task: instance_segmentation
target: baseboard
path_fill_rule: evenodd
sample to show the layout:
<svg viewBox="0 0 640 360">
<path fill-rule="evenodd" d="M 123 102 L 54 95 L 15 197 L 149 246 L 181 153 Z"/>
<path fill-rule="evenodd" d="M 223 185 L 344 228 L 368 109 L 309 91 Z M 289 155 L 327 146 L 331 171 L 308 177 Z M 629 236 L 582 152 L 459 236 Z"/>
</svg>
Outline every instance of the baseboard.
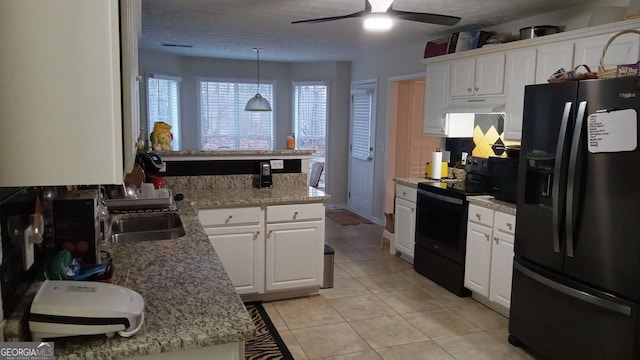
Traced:
<svg viewBox="0 0 640 360">
<path fill-rule="evenodd" d="M 319 294 L 319 286 L 316 286 L 293 290 L 289 290 L 277 291 L 260 294 L 244 294 L 240 295 L 243 302 L 260 301 L 271 301 L 294 298 L 305 297 Z"/>
<path fill-rule="evenodd" d="M 325 207 L 327 210 L 338 210 L 345 209 L 347 208 L 347 204 L 332 204 L 327 203 L 326 202 Z"/>
</svg>

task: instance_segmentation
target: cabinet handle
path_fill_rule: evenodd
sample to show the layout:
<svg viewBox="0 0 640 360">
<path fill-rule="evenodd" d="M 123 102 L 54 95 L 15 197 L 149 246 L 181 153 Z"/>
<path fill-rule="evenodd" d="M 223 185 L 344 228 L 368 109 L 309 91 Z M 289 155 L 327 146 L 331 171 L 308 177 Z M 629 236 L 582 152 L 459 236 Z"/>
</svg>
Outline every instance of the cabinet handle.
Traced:
<svg viewBox="0 0 640 360">
<path fill-rule="evenodd" d="M 268 232 L 268 236 L 270 236 L 272 234 L 273 230 L 269 230 Z"/>
<path fill-rule="evenodd" d="M 508 223 L 506 224 L 509 230 L 512 230 L 512 223 Z"/>
<path fill-rule="evenodd" d="M 233 219 L 232 218 L 233 216 L 232 215 L 228 215 L 227 220 Z"/>
<path fill-rule="evenodd" d="M 485 234 L 485 237 L 487 241 L 490 241 L 490 235 L 489 234 Z"/>
<path fill-rule="evenodd" d="M 472 88 L 469 88 L 467 89 L 469 93 L 470 92 L 472 91 Z"/>
<path fill-rule="evenodd" d="M 299 214 L 298 210 L 297 212 L 296 210 L 293 215 L 293 218 L 296 219 L 296 218 Z"/>
<path fill-rule="evenodd" d="M 261 231 L 256 231 L 256 235 L 260 235 Z"/>
<path fill-rule="evenodd" d="M 475 91 L 479 91 L 479 87 L 475 87 L 475 89 L 474 87 Z"/>
<path fill-rule="evenodd" d="M 498 237 L 494 237 L 494 240 L 497 245 L 499 242 L 499 238 Z"/>
<path fill-rule="evenodd" d="M 476 216 L 478 220 L 481 220 L 481 214 L 476 213 Z"/>
<path fill-rule="evenodd" d="M 403 192 L 403 196 L 406 197 L 406 192 Z"/>
</svg>

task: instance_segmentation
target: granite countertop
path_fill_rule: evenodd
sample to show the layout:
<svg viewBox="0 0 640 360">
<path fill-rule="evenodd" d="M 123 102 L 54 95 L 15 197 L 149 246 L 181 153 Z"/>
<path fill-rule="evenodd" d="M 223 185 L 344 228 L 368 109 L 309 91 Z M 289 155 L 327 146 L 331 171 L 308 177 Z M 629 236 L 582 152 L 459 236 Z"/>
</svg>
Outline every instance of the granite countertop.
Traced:
<svg viewBox="0 0 640 360">
<path fill-rule="evenodd" d="M 138 242 L 128 242 L 110 245 L 109 249 L 114 259 L 116 284 L 138 291 L 145 300 L 145 322 L 140 331 L 129 339 L 117 335 L 109 339 L 102 335 L 64 340 L 55 340 L 55 359 L 116 359 L 244 341 L 252 338 L 256 331 L 251 319 L 197 218 L 196 212 L 188 202 L 181 202 L 177 208 L 187 235 L 173 240 Z M 113 217 L 143 217 L 151 214 L 113 215 Z"/>
<path fill-rule="evenodd" d="M 293 186 L 266 188 L 265 189 L 240 187 L 223 189 L 195 189 L 183 191 L 186 200 L 191 202 L 197 208 L 219 208 L 270 205 L 309 202 L 324 202 L 331 197 L 322 191 L 306 185 L 291 185 Z"/>
<path fill-rule="evenodd" d="M 468 196 L 467 199 L 469 203 L 512 215 L 516 215 L 516 204 L 511 203 L 495 199 L 492 195 L 480 195 L 478 196 Z"/>
<path fill-rule="evenodd" d="M 308 156 L 316 152 L 312 150 L 287 150 L 283 149 L 281 150 L 221 150 L 207 151 L 197 150 L 155 151 L 154 152 L 163 158 L 168 157 L 192 156 L 209 157 L 223 157 L 246 156 Z"/>
<path fill-rule="evenodd" d="M 186 232 L 185 236 L 177 239 L 141 242 L 126 242 L 108 245 L 106 249 L 113 254 L 115 269 L 115 283 L 139 292 L 145 300 L 145 321 L 140 331 L 128 339 L 117 335 L 112 338 L 98 335 L 55 340 L 55 359 L 116 359 L 196 348 L 249 340 L 254 336 L 256 329 L 198 219 L 196 208 L 252 206 L 324 201 L 330 198 L 326 193 L 306 185 L 294 185 L 264 189 L 240 187 L 236 188 L 191 190 L 184 192 L 185 200 L 178 203 L 178 212 Z M 150 212 L 137 214 L 112 215 L 110 219 L 151 216 Z M 38 287 L 34 284 L 29 303 Z M 25 313 L 29 305 L 23 307 Z"/>
<path fill-rule="evenodd" d="M 417 184 L 421 182 L 426 182 L 429 180 L 423 177 L 406 177 L 404 178 L 394 178 L 394 180 L 397 184 L 415 188 L 417 188 Z"/>
</svg>

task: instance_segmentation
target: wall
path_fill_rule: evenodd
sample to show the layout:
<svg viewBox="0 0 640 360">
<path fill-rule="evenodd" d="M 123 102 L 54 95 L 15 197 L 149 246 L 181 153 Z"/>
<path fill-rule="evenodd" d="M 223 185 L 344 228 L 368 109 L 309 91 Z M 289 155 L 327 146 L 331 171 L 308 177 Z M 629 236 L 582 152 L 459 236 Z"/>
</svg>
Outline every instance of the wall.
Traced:
<svg viewBox="0 0 640 360">
<path fill-rule="evenodd" d="M 292 103 L 292 81 L 327 81 L 329 85 L 329 101 L 328 138 L 326 162 L 327 174 L 325 190 L 332 196 L 328 206 L 342 207 L 346 204 L 347 190 L 348 143 L 349 121 L 350 62 L 285 63 L 260 61 L 260 83 L 273 82 L 274 86 L 274 149 L 285 149 L 287 135 L 293 132 Z M 143 75 L 152 73 L 182 77 L 180 101 L 181 131 L 184 150 L 199 150 L 198 137 L 199 130 L 197 108 L 197 77 L 206 77 L 232 81 L 256 82 L 256 61 L 234 60 L 196 57 L 184 57 L 155 52 L 141 49 L 139 53 L 140 71 Z M 141 86 L 141 122 L 145 125 L 147 120 L 146 97 L 146 86 Z"/>
<path fill-rule="evenodd" d="M 351 80 L 356 81 L 377 78 L 378 82 L 376 130 L 375 139 L 374 169 L 373 212 L 375 220 L 382 223 L 385 206 L 385 186 L 387 170 L 386 166 L 393 166 L 392 162 L 387 164 L 385 153 L 387 133 L 389 78 L 424 72 L 426 68 L 422 62 L 424 48 L 426 41 L 449 35 L 452 30 L 444 30 L 443 32 L 426 38 L 422 41 L 400 45 L 383 53 L 364 53 L 352 62 Z M 533 25 L 548 24 L 563 26 L 568 31 L 588 27 L 593 15 L 609 6 L 616 6 L 629 7 L 629 0 L 601 0 L 590 2 L 576 7 L 503 24 L 485 29 L 490 31 L 517 33 L 520 28 Z M 639 0 L 631 0 L 636 4 Z M 640 5 L 632 5 L 639 9 Z"/>
</svg>

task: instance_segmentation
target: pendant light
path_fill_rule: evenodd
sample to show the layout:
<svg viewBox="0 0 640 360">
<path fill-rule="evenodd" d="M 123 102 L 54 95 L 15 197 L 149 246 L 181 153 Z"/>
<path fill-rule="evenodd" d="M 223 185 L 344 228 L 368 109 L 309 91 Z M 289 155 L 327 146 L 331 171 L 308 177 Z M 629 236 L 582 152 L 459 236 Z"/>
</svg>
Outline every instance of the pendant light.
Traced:
<svg viewBox="0 0 640 360">
<path fill-rule="evenodd" d="M 267 99 L 263 98 L 259 92 L 260 77 L 259 66 L 259 54 L 262 49 L 260 48 L 252 48 L 257 54 L 257 90 L 256 95 L 249 100 L 246 105 L 245 111 L 272 111 L 271 106 Z"/>
</svg>

